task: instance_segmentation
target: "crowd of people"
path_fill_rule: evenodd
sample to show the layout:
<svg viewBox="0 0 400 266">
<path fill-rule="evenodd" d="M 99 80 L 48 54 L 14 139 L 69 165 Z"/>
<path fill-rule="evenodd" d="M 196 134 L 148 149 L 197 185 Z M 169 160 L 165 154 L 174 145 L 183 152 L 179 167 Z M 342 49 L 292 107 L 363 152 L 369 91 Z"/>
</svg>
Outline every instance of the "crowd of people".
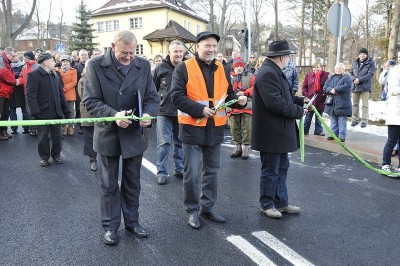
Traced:
<svg viewBox="0 0 400 266">
<path fill-rule="evenodd" d="M 298 214 L 301 208 L 290 204 L 286 184 L 289 165 L 289 153 L 299 149 L 299 135 L 296 120 L 305 116 L 304 134 L 308 136 L 314 115 L 311 109 L 305 110 L 303 105 L 311 100 L 319 114 L 328 113 L 333 132 L 342 142 L 346 141 L 348 117 L 352 120 L 351 126 L 368 126 L 368 101 L 376 66 L 365 48 L 359 49 L 359 55 L 347 74 L 344 63 L 338 63 L 333 74 L 324 71 L 320 62 L 314 62 L 311 71 L 305 75 L 299 92 L 299 76 L 287 40 L 279 40 L 271 43 L 265 56 L 257 57 L 252 53 L 247 63 L 240 56 L 240 51 L 233 50 L 230 60 L 216 50 L 221 36 L 209 31 L 201 32 L 196 37 L 196 53 L 190 56 L 182 42 L 177 40 L 170 42 L 167 56 L 158 55 L 150 59 L 135 55 L 137 40 L 132 32 L 123 30 L 116 34 L 110 48 L 103 54 L 98 48 L 91 51 L 91 60 L 87 50 L 72 51 L 71 55 L 51 54 L 39 49 L 25 52 L 21 61 L 16 50 L 8 47 L 0 52 L 0 120 L 17 120 L 16 109 L 20 107 L 24 120 L 105 117 L 122 117 L 133 114 L 144 119 L 137 121 L 124 119 L 113 122 L 83 123 L 77 125 L 77 131 L 84 135 L 83 154 L 89 157 L 90 169 L 98 172 L 101 185 L 101 222 L 105 232 L 102 240 L 109 246 L 118 242 L 118 232 L 122 219 L 127 231 L 139 237 L 147 237 L 149 233 L 139 224 L 140 171 L 144 152 L 147 148 L 148 138 L 147 128 L 156 122 L 157 141 L 156 182 L 160 185 L 166 185 L 171 180 L 168 159 L 172 151 L 173 165 L 173 176 L 183 180 L 183 204 L 188 215 L 188 225 L 195 230 L 201 227 L 200 217 L 223 224 L 226 219 L 214 210 L 217 199 L 221 149 L 228 117 L 234 147 L 229 157 L 248 159 L 250 148 L 260 152 L 260 204 L 262 213 L 271 218 L 281 218 L 283 213 Z M 400 138 L 400 66 L 389 60 L 386 69 L 379 79 L 382 85 L 382 99 L 388 101 L 388 139 L 384 149 L 382 169 L 391 172 L 397 171 L 391 165 L 391 155 Z M 61 164 L 61 138 L 75 135 L 75 124 L 23 127 L 23 134 L 37 135 L 40 166 L 47 167 L 51 157 L 55 164 Z M 11 127 L 11 136 L 3 126 L 0 130 L 0 140 L 8 140 L 18 133 L 18 127 Z M 314 135 L 325 136 L 321 123 L 315 118 Z M 122 158 L 122 182 L 118 184 L 120 158 Z M 221 104 L 236 99 L 234 104 L 226 108 L 220 108 Z M 358 114 L 362 101 L 362 116 Z"/>
</svg>

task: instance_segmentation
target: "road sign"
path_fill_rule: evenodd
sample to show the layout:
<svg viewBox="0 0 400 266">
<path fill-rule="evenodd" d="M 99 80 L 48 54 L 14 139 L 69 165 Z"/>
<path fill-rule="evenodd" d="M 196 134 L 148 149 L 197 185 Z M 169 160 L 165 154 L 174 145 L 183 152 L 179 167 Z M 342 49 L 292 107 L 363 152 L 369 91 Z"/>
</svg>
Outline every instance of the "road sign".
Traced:
<svg viewBox="0 0 400 266">
<path fill-rule="evenodd" d="M 330 8 L 327 14 L 327 23 L 328 29 L 333 35 L 338 36 L 343 36 L 349 31 L 351 24 L 351 14 L 349 9 L 345 4 L 341 3 L 334 3 Z"/>
<path fill-rule="evenodd" d="M 65 51 L 64 45 L 61 43 L 62 44 L 57 44 L 56 47 L 56 51 L 62 53 L 66 52 Z"/>
</svg>

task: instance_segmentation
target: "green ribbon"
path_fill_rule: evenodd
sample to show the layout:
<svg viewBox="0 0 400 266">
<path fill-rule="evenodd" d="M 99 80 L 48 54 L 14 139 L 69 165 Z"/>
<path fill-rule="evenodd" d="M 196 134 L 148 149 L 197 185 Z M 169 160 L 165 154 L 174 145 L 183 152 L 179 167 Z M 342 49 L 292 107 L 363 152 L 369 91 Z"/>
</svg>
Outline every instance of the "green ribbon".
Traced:
<svg viewBox="0 0 400 266">
<path fill-rule="evenodd" d="M 301 162 L 304 163 L 305 146 L 304 143 L 304 116 L 301 117 L 299 124 L 299 131 L 300 149 L 300 154 Z"/>
<path fill-rule="evenodd" d="M 220 105 L 216 110 L 214 106 L 212 109 L 217 112 L 218 111 L 224 109 L 237 102 L 238 100 L 236 99 L 232 99 L 234 100 L 231 100 L 225 103 Z M 202 122 L 202 120 L 206 117 L 202 117 L 202 118 L 197 119 L 196 123 L 198 124 L 198 123 Z"/>
<path fill-rule="evenodd" d="M 316 109 L 315 106 L 311 105 L 312 110 L 315 114 L 318 119 L 321 123 L 326 131 L 330 134 L 330 136 L 334 138 L 335 142 L 338 144 L 354 157 L 354 158 L 362 164 L 368 169 L 380 174 L 391 177 L 396 178 L 400 178 L 400 173 L 390 173 L 374 167 L 372 166 L 353 151 L 342 142 L 340 140 L 334 133 L 326 123 L 319 113 Z M 303 138 L 303 143 L 304 141 L 304 127 L 299 126 L 302 129 L 299 129 L 300 133 L 300 144 L 301 142 L 301 138 Z M 303 157 L 304 155 L 304 149 L 303 152 Z M 301 119 L 300 121 L 300 126 L 301 124 Z"/>
<path fill-rule="evenodd" d="M 129 116 L 117 117 L 112 117 L 90 118 L 68 119 L 63 119 L 41 120 L 24 120 L 4 121 L 0 121 L 0 127 L 5 126 L 42 126 L 53 125 L 63 124 L 86 123 L 107 122 L 111 122 L 119 120 L 125 120 L 127 119 L 139 121 L 144 120 L 151 120 L 157 118 L 149 116 L 142 117 L 138 117 L 133 114 Z"/>
</svg>

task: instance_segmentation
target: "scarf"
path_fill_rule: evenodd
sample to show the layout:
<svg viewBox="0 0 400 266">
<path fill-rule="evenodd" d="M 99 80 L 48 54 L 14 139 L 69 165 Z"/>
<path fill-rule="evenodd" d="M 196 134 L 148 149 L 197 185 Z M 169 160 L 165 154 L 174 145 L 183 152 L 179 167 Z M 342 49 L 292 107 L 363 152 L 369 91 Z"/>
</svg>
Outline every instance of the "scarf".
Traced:
<svg viewBox="0 0 400 266">
<path fill-rule="evenodd" d="M 129 65 L 123 65 L 118 62 L 115 56 L 115 54 L 111 49 L 111 55 L 115 66 L 118 72 L 125 77 L 125 76 L 129 71 L 131 68 L 135 63 L 135 59 L 134 57 Z"/>
<path fill-rule="evenodd" d="M 319 71 L 314 73 L 315 74 L 315 78 L 313 88 L 315 93 L 317 93 L 321 92 L 321 88 L 320 79 L 322 72 L 323 71 Z"/>
<path fill-rule="evenodd" d="M 236 74 L 232 72 L 231 74 L 232 76 L 232 82 L 233 90 L 236 92 L 245 90 L 243 89 L 242 80 L 242 74 Z"/>
</svg>

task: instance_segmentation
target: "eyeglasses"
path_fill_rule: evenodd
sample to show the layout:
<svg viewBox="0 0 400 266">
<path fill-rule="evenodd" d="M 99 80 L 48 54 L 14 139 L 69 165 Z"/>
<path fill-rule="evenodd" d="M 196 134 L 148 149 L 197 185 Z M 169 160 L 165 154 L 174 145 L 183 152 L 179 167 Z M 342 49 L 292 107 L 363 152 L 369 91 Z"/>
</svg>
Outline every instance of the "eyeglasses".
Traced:
<svg viewBox="0 0 400 266">
<path fill-rule="evenodd" d="M 253 56 L 251 56 L 249 57 L 254 59 L 256 57 Z"/>
</svg>

